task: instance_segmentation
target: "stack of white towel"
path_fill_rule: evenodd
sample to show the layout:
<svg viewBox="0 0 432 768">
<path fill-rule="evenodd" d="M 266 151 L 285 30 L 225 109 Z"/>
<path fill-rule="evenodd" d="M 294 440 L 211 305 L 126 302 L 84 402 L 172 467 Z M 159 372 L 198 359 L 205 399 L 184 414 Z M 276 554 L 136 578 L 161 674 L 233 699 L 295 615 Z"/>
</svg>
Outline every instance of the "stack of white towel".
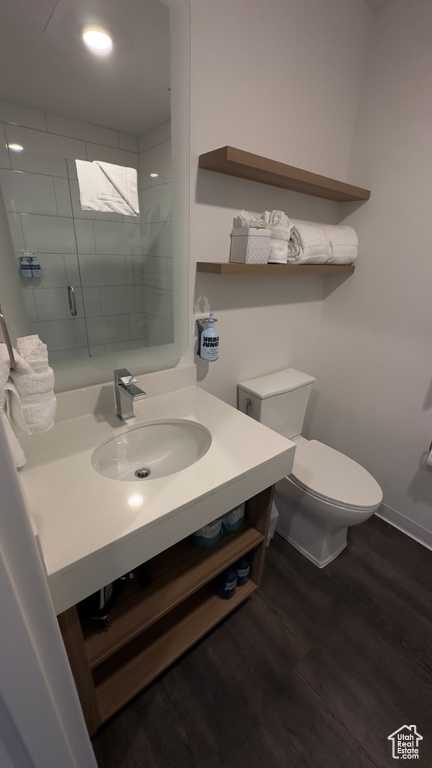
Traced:
<svg viewBox="0 0 432 768">
<path fill-rule="evenodd" d="M 47 348 L 36 335 L 17 339 L 17 350 L 14 349 L 15 365 L 12 369 L 6 344 L 0 344 L 0 415 L 7 435 L 15 466 L 20 467 L 25 464 L 25 456 L 18 439 L 17 435 L 21 433 L 29 434 L 46 431 L 53 426 L 57 403 L 54 394 L 54 371 L 49 367 Z"/>
<path fill-rule="evenodd" d="M 243 226 L 254 227 L 265 227 L 269 229 L 271 234 L 269 263 L 311 264 L 351 264 L 356 260 L 358 253 L 358 239 L 355 231 L 352 227 L 344 225 L 329 225 L 289 219 L 283 211 L 266 211 L 258 217 L 243 210 L 235 221 L 241 221 Z"/>
<path fill-rule="evenodd" d="M 268 259 L 269 263 L 287 263 L 288 255 L 288 245 L 293 233 L 294 223 L 281 211 L 265 211 L 262 215 L 262 219 L 266 222 L 267 226 L 270 230 L 270 255 Z"/>
</svg>

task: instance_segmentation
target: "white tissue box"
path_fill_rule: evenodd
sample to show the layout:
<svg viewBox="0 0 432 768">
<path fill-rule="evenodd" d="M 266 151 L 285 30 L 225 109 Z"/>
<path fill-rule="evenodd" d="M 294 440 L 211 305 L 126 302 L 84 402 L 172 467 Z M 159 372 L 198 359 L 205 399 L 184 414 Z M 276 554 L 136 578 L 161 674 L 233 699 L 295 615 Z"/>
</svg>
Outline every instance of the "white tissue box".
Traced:
<svg viewBox="0 0 432 768">
<path fill-rule="evenodd" d="M 231 235 L 230 262 L 253 264 L 260 264 L 267 263 L 270 252 L 270 229 L 258 228 L 239 227 L 233 229 Z"/>
</svg>

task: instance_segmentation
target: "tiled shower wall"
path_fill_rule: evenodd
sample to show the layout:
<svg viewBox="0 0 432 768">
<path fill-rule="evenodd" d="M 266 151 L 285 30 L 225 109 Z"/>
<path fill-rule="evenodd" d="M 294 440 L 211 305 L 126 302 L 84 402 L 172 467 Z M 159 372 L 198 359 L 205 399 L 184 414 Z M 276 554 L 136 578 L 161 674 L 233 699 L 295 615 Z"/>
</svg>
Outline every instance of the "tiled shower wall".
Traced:
<svg viewBox="0 0 432 768">
<path fill-rule="evenodd" d="M 21 279 L 31 330 L 47 343 L 51 361 L 100 354 L 109 351 L 170 342 L 172 338 L 172 290 L 170 126 L 166 123 L 139 137 L 0 101 L 0 181 L 8 215 L 16 260 L 25 252 L 35 253 L 42 268 L 42 278 Z M 137 219 L 121 215 L 81 211 L 74 159 L 99 160 L 137 168 L 141 216 Z M 67 291 L 67 285 L 74 285 L 77 304 L 77 317 L 71 317 Z M 25 148 L 22 152 L 10 151 L 7 146 L 15 142 Z M 158 178 L 151 178 L 149 173 L 158 173 Z"/>
</svg>

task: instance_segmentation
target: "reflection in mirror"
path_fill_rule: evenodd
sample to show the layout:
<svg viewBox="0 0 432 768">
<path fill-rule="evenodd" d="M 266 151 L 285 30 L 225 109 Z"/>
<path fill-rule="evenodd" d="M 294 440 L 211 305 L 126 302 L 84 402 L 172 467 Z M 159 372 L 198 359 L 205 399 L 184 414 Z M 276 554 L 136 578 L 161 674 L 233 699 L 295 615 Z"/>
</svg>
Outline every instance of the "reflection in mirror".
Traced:
<svg viewBox="0 0 432 768">
<path fill-rule="evenodd" d="M 55 5 L 47 30 L 69 29 L 65 60 L 51 83 L 46 70 L 39 73 L 45 88 L 30 97 L 24 78 L 12 84 L 13 94 L 2 83 L 0 115 L 4 127 L 6 148 L 0 150 L 0 182 L 9 224 L 19 288 L 24 299 L 29 333 L 37 333 L 47 345 L 60 390 L 108 379 L 113 368 L 126 363 L 137 373 L 171 364 L 184 352 L 187 343 L 188 191 L 188 0 L 127 0 L 122 4 L 121 25 L 116 3 L 105 3 L 114 45 L 109 62 L 85 57 L 80 41 L 70 33 L 70 25 L 78 21 L 79 14 Z M 80 199 L 76 159 L 136 169 L 139 214 L 135 216 L 109 210 L 83 210 Z M 19 22 L 19 7 L 10 27 Z M 16 53 L 8 46 L 11 63 Z M 83 59 L 88 69 L 83 81 Z M 176 246 L 173 250 L 173 230 L 176 234 Z M 170 77 L 170 33 L 171 37 L 171 82 Z M 63 71 L 66 79 L 59 88 Z M 7 29 L 0 34 L 6 40 Z"/>
<path fill-rule="evenodd" d="M 160 170 L 156 178 L 147 173 L 138 173 L 139 215 L 133 218 L 118 213 L 82 210 L 75 161 L 26 152 L 14 158 L 14 170 L 2 169 L 0 176 L 4 201 L 11 225 L 11 234 L 26 308 L 29 332 L 37 334 L 47 344 L 51 363 L 123 350 L 173 342 L 173 327 L 171 221 L 170 142 L 166 140 L 158 144 L 158 163 L 146 159 L 149 149 L 139 153 L 138 165 Z"/>
</svg>

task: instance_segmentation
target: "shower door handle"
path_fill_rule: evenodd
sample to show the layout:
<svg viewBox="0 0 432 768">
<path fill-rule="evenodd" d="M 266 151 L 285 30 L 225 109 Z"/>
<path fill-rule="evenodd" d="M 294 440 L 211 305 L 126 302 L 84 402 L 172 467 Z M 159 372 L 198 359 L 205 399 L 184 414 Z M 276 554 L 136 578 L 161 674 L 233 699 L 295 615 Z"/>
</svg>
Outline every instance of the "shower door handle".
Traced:
<svg viewBox="0 0 432 768">
<path fill-rule="evenodd" d="M 77 315 L 76 299 L 75 294 L 75 290 L 73 286 L 69 285 L 67 291 L 68 289 L 68 295 L 69 307 L 71 315 L 74 317 Z"/>
</svg>

